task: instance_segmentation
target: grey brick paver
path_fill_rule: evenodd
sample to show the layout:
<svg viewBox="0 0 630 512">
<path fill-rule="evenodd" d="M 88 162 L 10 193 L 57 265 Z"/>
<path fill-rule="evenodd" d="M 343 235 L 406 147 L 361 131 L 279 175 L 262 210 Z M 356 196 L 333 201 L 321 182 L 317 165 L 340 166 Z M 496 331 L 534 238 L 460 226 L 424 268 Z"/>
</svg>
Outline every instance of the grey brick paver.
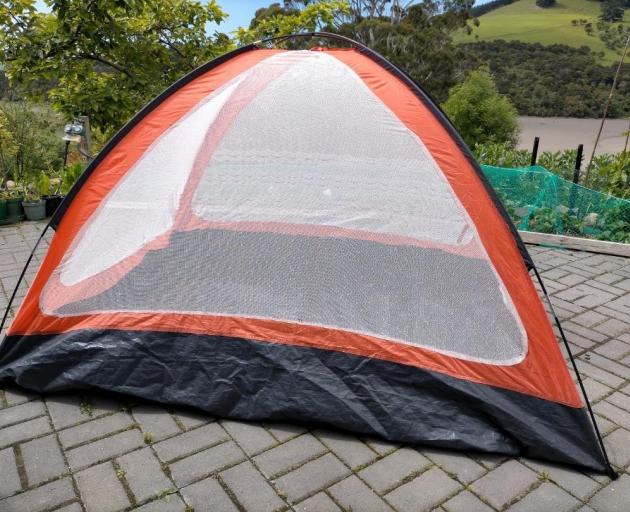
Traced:
<svg viewBox="0 0 630 512">
<path fill-rule="evenodd" d="M 319 493 L 307 499 L 298 504 L 293 507 L 296 512 L 340 512 L 341 510 L 330 497 L 323 493 Z"/>
<path fill-rule="evenodd" d="M 279 443 L 262 425 L 258 424 L 235 421 L 225 420 L 220 422 L 223 427 L 247 454 L 251 456 L 261 452 Z"/>
<path fill-rule="evenodd" d="M 604 442 L 609 454 L 610 459 L 612 464 L 619 468 L 624 468 L 630 464 L 630 431 L 620 428 L 619 428 L 604 438 Z"/>
<path fill-rule="evenodd" d="M 109 459 L 122 454 L 135 448 L 142 446 L 144 443 L 138 430 L 134 429 L 133 430 L 125 431 L 110 437 L 69 450 L 66 452 L 69 464 L 73 470 L 81 469 L 101 461 Z"/>
<path fill-rule="evenodd" d="M 33 486 L 52 479 L 62 474 L 68 470 L 56 438 L 53 434 L 27 442 L 21 445 L 21 450 L 22 458 L 26 472 L 29 486 Z"/>
<path fill-rule="evenodd" d="M 182 432 L 175 421 L 163 408 L 155 406 L 143 405 L 134 408 L 132 412 L 134 418 L 139 425 L 143 433 L 150 434 L 153 440 L 156 441 Z"/>
<path fill-rule="evenodd" d="M 22 422 L 45 414 L 45 410 L 42 402 L 38 400 L 7 408 L 0 410 L 0 429 L 13 424 Z"/>
<path fill-rule="evenodd" d="M 69 478 L 64 478 L 44 485 L 35 489 L 0 500 L 0 511 L 5 512 L 41 512 L 45 510 L 53 508 L 76 499 L 73 487 Z"/>
<path fill-rule="evenodd" d="M 326 452 L 326 447 L 311 434 L 307 434 L 293 439 L 254 458 L 257 465 L 267 477 L 272 477 L 284 472 Z"/>
<path fill-rule="evenodd" d="M 628 512 L 630 501 L 630 476 L 624 474 L 616 481 L 612 481 L 595 495 L 593 497 L 588 504 L 593 510 L 600 512 Z"/>
<path fill-rule="evenodd" d="M 59 436 L 60 441 L 65 448 L 69 448 L 101 437 L 127 429 L 134 423 L 130 415 L 123 413 L 118 413 L 97 419 L 60 431 Z"/>
<path fill-rule="evenodd" d="M 456 452 L 443 450 L 423 450 L 422 453 L 448 473 L 455 476 L 459 480 L 465 484 L 467 484 L 479 478 L 485 474 L 487 470 L 475 461 Z"/>
<path fill-rule="evenodd" d="M 330 487 L 328 491 L 345 510 L 354 510 L 366 512 L 392 512 L 391 507 L 386 503 L 356 476 L 353 475 Z"/>
<path fill-rule="evenodd" d="M 377 458 L 378 454 L 359 439 L 352 436 L 333 431 L 325 431 L 321 430 L 314 433 L 324 445 L 326 445 L 335 455 L 353 469 L 368 464 Z"/>
<path fill-rule="evenodd" d="M 471 485 L 472 490 L 477 494 L 487 499 L 490 504 L 497 508 L 501 508 L 521 494 L 538 481 L 538 475 L 514 459 L 510 460 L 494 469 L 489 473 Z"/>
<path fill-rule="evenodd" d="M 359 476 L 364 480 L 375 490 L 381 494 L 397 485 L 404 479 L 413 474 L 421 472 L 431 464 L 429 460 L 415 450 L 410 448 L 402 448 L 378 461 L 359 472 Z"/>
<path fill-rule="evenodd" d="M 7 448 L 0 451 L 0 499 L 11 495 L 21 489 L 20 477 L 17 470 L 16 461 L 14 456 L 14 452 L 12 448 Z"/>
<path fill-rule="evenodd" d="M 538 512 L 542 510 L 547 510 L 555 512 L 568 512 L 573 510 L 581 503 L 576 499 L 558 487 L 550 483 L 546 482 L 525 497 L 507 510 L 511 512 Z"/>
<path fill-rule="evenodd" d="M 86 469 L 77 473 L 76 478 L 77 484 L 84 503 L 86 507 L 87 512 L 116 512 L 125 508 L 129 505 L 129 501 L 122 485 L 117 476 L 111 463 L 107 462 Z"/>
<path fill-rule="evenodd" d="M 186 506 L 179 496 L 175 495 L 170 495 L 166 498 L 158 499 L 132 510 L 135 512 L 186 512 Z"/>
<path fill-rule="evenodd" d="M 238 463 L 245 459 L 245 455 L 234 442 L 230 441 L 187 457 L 169 466 L 173 479 L 178 486 L 183 486 L 210 475 L 224 468 Z"/>
<path fill-rule="evenodd" d="M 160 463 L 150 448 L 146 448 L 130 453 L 117 459 L 117 463 L 124 472 L 124 477 L 137 502 L 142 502 L 160 493 L 173 488 L 173 484 L 162 471 Z"/>
<path fill-rule="evenodd" d="M 286 508 L 286 505 L 262 475 L 250 462 L 246 461 L 225 471 L 220 474 L 220 478 L 228 487 L 241 505 L 249 512 L 271 512 Z"/>
<path fill-rule="evenodd" d="M 47 433 L 51 430 L 48 418 L 46 417 L 41 417 L 31 420 L 10 426 L 0 430 L 0 448 L 40 436 Z"/>
<path fill-rule="evenodd" d="M 188 486 L 181 489 L 181 493 L 184 499 L 189 506 L 194 507 L 194 512 L 239 512 L 237 507 L 215 478 L 208 478 Z"/>
<path fill-rule="evenodd" d="M 492 512 L 494 510 L 469 491 L 464 490 L 452 498 L 442 505 L 443 509 L 449 512 Z"/>
<path fill-rule="evenodd" d="M 430 510 L 463 488 L 461 485 L 449 477 L 443 471 L 438 468 L 434 467 L 411 481 L 397 488 L 386 495 L 386 499 L 391 503 L 398 512 L 421 512 L 426 510 Z"/>
<path fill-rule="evenodd" d="M 526 464 L 541 475 L 545 476 L 551 481 L 580 499 L 585 499 L 596 491 L 601 486 L 597 481 L 582 473 L 571 468 L 541 462 L 537 461 L 527 460 Z"/>
<path fill-rule="evenodd" d="M 153 446 L 160 458 L 164 461 L 170 461 L 220 443 L 229 440 L 229 435 L 216 423 L 211 423 L 155 444 Z"/>
<path fill-rule="evenodd" d="M 350 470 L 331 454 L 326 454 L 318 459 L 311 461 L 297 469 L 278 478 L 275 482 L 276 486 L 285 494 L 291 502 L 297 502 L 314 493 L 329 486 L 350 473 Z"/>
</svg>

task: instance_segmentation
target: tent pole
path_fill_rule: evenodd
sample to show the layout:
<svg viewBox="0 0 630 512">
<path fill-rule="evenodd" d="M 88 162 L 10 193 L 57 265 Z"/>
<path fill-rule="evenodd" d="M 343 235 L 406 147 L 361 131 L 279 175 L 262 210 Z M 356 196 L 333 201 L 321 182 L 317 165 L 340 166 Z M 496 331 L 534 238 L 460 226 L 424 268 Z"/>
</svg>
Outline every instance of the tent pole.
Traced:
<svg viewBox="0 0 630 512">
<path fill-rule="evenodd" d="M 610 463 L 608 455 L 595 417 L 589 401 L 585 387 L 567 339 L 561 325 L 542 279 L 535 265 L 533 269 L 543 292 L 559 331 L 561 337 L 570 359 L 572 367 L 574 371 L 586 404 L 587 409 L 591 419 L 605 462 L 607 466 L 606 471 L 608 476 L 613 480 L 617 480 L 619 476 Z"/>
<path fill-rule="evenodd" d="M 0 333 L 4 329 L 5 325 L 10 309 L 11 308 L 18 290 L 24 278 L 26 272 L 28 268 L 39 245 L 51 224 L 48 222 L 33 247 L 24 267 L 19 277 L 12 294 L 8 302 L 4 315 L 0 324 Z M 0 347 L 1 345 L 3 340 L 0 340 Z"/>
</svg>

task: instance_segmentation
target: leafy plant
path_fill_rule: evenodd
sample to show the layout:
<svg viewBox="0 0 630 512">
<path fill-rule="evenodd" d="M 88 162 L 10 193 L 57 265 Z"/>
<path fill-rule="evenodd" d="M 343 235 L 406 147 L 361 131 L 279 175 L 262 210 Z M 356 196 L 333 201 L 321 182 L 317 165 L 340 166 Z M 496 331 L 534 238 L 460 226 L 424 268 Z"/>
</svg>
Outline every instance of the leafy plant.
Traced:
<svg viewBox="0 0 630 512">
<path fill-rule="evenodd" d="M 83 172 L 84 168 L 83 164 L 77 162 L 70 165 L 64 170 L 60 174 L 60 186 L 59 190 L 62 194 L 67 195 L 73 186 L 79 178 Z"/>
<path fill-rule="evenodd" d="M 511 148 L 516 142 L 518 134 L 517 113 L 515 109 L 507 98 L 499 94 L 492 76 L 487 69 L 482 68 L 471 72 L 463 83 L 452 88 L 446 102 L 442 105 L 445 111 L 468 145 L 491 143 L 501 143 Z"/>
</svg>

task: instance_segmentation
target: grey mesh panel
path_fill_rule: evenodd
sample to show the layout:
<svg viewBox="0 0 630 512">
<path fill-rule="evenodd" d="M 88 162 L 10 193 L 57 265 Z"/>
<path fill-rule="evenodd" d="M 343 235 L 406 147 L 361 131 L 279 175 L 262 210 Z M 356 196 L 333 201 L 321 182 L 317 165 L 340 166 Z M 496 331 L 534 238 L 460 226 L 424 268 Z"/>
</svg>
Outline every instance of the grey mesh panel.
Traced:
<svg viewBox="0 0 630 512">
<path fill-rule="evenodd" d="M 168 248 L 150 253 L 144 261 L 115 286 L 99 296 L 62 307 L 61 314 L 77 314 L 89 311 L 180 311 L 282 319 L 299 323 L 327 326 L 370 334 L 419 346 L 425 346 L 475 359 L 502 362 L 514 361 L 522 356 L 522 346 L 505 344 L 505 340 L 519 340 L 519 326 L 502 302 L 501 292 L 493 282 L 492 273 L 485 262 L 440 251 L 406 246 L 398 247 L 357 240 L 215 230 L 201 230 L 176 234 Z"/>
<path fill-rule="evenodd" d="M 182 150 L 196 154 L 197 148 L 166 134 L 143 155 L 142 164 L 133 169 L 85 227 L 55 273 L 69 286 L 96 275 L 101 283 L 111 278 L 111 285 L 97 296 L 80 299 L 52 311 L 46 310 L 46 294 L 63 294 L 63 290 L 47 286 L 40 301 L 45 313 L 62 316 L 114 311 L 173 312 L 267 318 L 346 330 L 425 347 L 469 359 L 509 365 L 521 361 L 527 351 L 525 333 L 504 285 L 491 265 L 473 224 L 424 144 L 398 120 L 348 67 L 323 52 L 292 52 L 271 57 L 235 79 L 221 94 L 229 106 L 240 90 L 282 66 L 283 73 L 249 101 L 238 100 L 246 107 L 237 115 L 206 166 L 193 198 L 192 211 L 206 221 L 255 223 L 273 222 L 291 232 L 291 225 L 310 225 L 312 236 L 222 231 L 213 228 L 171 235 L 170 246 L 147 253 L 142 262 L 119 281 L 108 275 L 108 268 L 137 251 L 172 226 L 183 184 L 190 172 L 194 154 L 174 162 Z M 418 240 L 417 245 L 384 244 L 329 236 L 331 227 L 387 236 L 395 235 Z M 227 119 L 223 111 L 208 107 L 208 118 L 203 120 L 203 109 L 198 105 L 195 115 L 183 119 L 176 133 L 213 127 Z M 133 204 L 133 187 L 151 208 L 132 218 L 124 218 L 122 206 Z M 153 169 L 155 178 L 143 193 L 141 183 Z M 167 213 L 151 216 L 161 208 Z"/>
</svg>

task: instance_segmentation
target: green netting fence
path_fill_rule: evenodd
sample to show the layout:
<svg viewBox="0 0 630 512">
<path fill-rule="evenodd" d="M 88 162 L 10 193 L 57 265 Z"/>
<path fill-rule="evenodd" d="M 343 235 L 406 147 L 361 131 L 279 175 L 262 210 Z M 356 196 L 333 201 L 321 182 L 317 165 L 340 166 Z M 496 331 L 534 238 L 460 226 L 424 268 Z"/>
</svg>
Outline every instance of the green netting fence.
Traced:
<svg viewBox="0 0 630 512">
<path fill-rule="evenodd" d="M 505 168 L 482 165 L 484 173 L 500 197 L 517 228 L 521 230 L 582 237 L 618 242 L 630 243 L 630 201 L 618 198 L 577 185 L 558 176 L 543 167 L 537 166 L 521 168 Z"/>
</svg>

